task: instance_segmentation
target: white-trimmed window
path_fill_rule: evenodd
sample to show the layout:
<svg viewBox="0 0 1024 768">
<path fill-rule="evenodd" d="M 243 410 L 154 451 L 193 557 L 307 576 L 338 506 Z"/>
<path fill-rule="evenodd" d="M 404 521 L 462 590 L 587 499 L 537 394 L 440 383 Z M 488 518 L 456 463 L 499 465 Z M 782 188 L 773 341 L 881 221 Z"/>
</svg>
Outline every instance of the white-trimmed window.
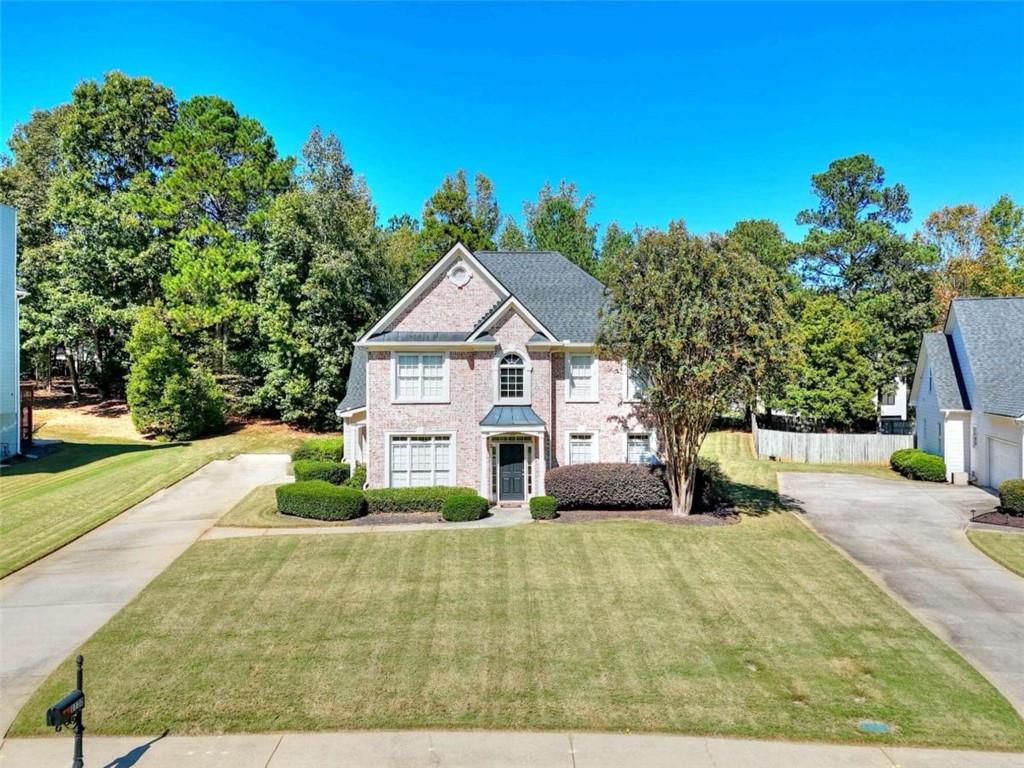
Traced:
<svg viewBox="0 0 1024 768">
<path fill-rule="evenodd" d="M 400 402 L 447 402 L 449 398 L 448 375 L 448 359 L 446 353 L 440 352 L 430 353 L 395 353 L 392 358 L 394 371 L 394 400 Z"/>
<path fill-rule="evenodd" d="M 598 398 L 598 383 L 597 360 L 592 354 L 569 354 L 567 358 L 567 400 L 573 402 L 596 402 Z"/>
<path fill-rule="evenodd" d="M 656 459 L 653 443 L 653 438 L 651 432 L 629 432 L 626 437 L 626 462 L 637 464 L 644 463 L 653 463 Z"/>
<path fill-rule="evenodd" d="M 629 402 L 635 402 L 641 400 L 643 392 L 646 387 L 646 383 L 642 377 L 626 363 L 623 363 L 624 375 L 624 401 Z"/>
<path fill-rule="evenodd" d="M 505 354 L 501 359 L 498 368 L 498 401 L 522 403 L 527 399 L 526 393 L 527 389 L 527 366 L 523 356 L 514 352 Z"/>
<path fill-rule="evenodd" d="M 394 436 L 390 437 L 389 456 L 389 487 L 399 487 L 448 486 L 452 485 L 452 458 L 453 442 L 450 436 L 434 436 L 417 435 L 413 436 Z"/>
<path fill-rule="evenodd" d="M 594 434 L 589 432 L 573 432 L 569 434 L 568 447 L 568 456 L 569 464 L 582 464 L 593 463 L 597 460 Z"/>
</svg>

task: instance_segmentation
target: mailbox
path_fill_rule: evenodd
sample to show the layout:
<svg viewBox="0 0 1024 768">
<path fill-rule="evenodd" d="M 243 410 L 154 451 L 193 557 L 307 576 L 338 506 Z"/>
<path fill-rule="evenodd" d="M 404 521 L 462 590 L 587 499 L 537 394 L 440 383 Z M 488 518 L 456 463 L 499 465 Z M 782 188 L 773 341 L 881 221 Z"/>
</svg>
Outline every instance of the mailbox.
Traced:
<svg viewBox="0 0 1024 768">
<path fill-rule="evenodd" d="M 47 726 L 59 729 L 62 727 L 75 724 L 77 715 L 83 710 L 85 703 L 84 693 L 77 689 L 70 692 L 47 710 L 46 717 Z"/>
</svg>

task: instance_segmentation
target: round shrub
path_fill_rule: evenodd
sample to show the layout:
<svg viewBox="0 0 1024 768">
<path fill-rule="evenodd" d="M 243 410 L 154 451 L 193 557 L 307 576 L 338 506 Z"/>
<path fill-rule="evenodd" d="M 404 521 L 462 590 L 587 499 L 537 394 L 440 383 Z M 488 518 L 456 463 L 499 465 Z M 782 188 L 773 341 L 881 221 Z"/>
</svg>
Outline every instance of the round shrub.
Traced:
<svg viewBox="0 0 1024 768">
<path fill-rule="evenodd" d="M 444 520 L 451 522 L 459 522 L 477 520 L 486 516 L 490 505 L 486 499 L 476 494 L 453 495 L 442 503 L 442 516 Z"/>
<path fill-rule="evenodd" d="M 666 508 L 670 506 L 671 498 L 662 467 L 643 464 L 617 463 L 591 463 L 556 467 L 547 472 L 545 483 L 547 493 L 555 498 L 558 510 L 593 509 L 628 510 Z"/>
<path fill-rule="evenodd" d="M 318 437 L 305 440 L 293 452 L 291 456 L 293 461 L 310 460 L 315 460 L 341 462 L 343 450 L 343 439 L 339 437 Z"/>
<path fill-rule="evenodd" d="M 475 495 L 475 490 L 464 487 L 434 486 L 429 487 L 395 488 L 378 488 L 365 491 L 368 510 L 370 514 L 422 512 L 441 512 L 444 502 L 454 496 Z"/>
<path fill-rule="evenodd" d="M 361 490 L 362 490 L 366 483 L 367 473 L 366 464 L 360 464 L 356 466 L 351 475 L 344 483 L 344 485 Z"/>
<path fill-rule="evenodd" d="M 1024 478 L 1020 479 L 1013 479 L 1002 482 L 999 486 L 1000 505 L 1005 512 L 1020 514 L 1024 514 Z"/>
<path fill-rule="evenodd" d="M 557 517 L 557 502 L 554 496 L 537 496 L 530 499 L 529 505 L 532 519 L 552 519 Z"/>
<path fill-rule="evenodd" d="M 304 459 L 293 462 L 293 471 L 296 481 L 321 480 L 337 485 L 343 485 L 349 478 L 349 465 L 334 461 L 311 459 Z"/>
<path fill-rule="evenodd" d="M 936 482 L 946 482 L 946 469 L 943 457 L 933 455 L 918 449 L 903 449 L 893 453 L 890 458 L 891 467 L 900 474 L 912 479 Z"/>
<path fill-rule="evenodd" d="M 346 520 L 362 516 L 366 511 L 365 499 L 360 491 L 342 486 L 338 486 L 322 480 L 310 480 L 281 485 L 276 488 L 277 509 L 280 513 L 299 517 L 323 520 Z"/>
</svg>

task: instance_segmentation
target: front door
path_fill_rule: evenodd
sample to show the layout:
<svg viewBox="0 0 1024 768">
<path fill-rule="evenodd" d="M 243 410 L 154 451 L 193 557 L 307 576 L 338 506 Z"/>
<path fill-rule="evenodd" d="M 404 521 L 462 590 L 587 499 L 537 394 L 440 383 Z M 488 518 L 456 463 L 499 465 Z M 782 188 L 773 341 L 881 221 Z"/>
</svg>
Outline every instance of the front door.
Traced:
<svg viewBox="0 0 1024 768">
<path fill-rule="evenodd" d="M 524 465 L 525 446 L 521 443 L 504 443 L 499 445 L 499 501 L 525 499 Z"/>
</svg>

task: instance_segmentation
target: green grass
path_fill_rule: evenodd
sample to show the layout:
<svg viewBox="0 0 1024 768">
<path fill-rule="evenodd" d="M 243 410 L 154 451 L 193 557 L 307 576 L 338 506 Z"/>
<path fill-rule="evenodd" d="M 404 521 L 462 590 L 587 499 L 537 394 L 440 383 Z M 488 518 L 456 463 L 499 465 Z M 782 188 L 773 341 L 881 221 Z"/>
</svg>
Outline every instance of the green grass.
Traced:
<svg viewBox="0 0 1024 768">
<path fill-rule="evenodd" d="M 976 547 L 993 560 L 1017 575 L 1024 577 L 1024 534 L 988 531 L 968 530 L 967 534 L 968 538 Z"/>
<path fill-rule="evenodd" d="M 68 440 L 55 453 L 36 460 L 22 462 L 3 468 L 0 483 L 0 577 L 19 569 L 84 534 L 159 490 L 180 480 L 214 459 L 227 458 L 243 452 L 289 452 L 305 435 L 280 427 L 252 426 L 224 435 L 182 444 L 166 444 L 110 438 L 102 434 L 100 422 L 93 434 L 80 428 L 47 433 L 48 437 L 62 437 Z"/>
<path fill-rule="evenodd" d="M 754 458 L 752 451 L 751 434 L 734 431 L 722 431 L 709 434 L 701 449 L 702 455 L 715 459 L 719 462 L 731 482 L 731 493 L 738 507 L 748 513 L 757 514 L 781 509 L 778 494 L 777 472 L 839 472 L 859 474 L 886 479 L 905 480 L 886 465 L 819 464 L 771 461 Z"/>
<path fill-rule="evenodd" d="M 735 526 L 701 527 L 625 522 L 445 532 L 271 537 L 199 542 L 84 645 L 89 691 L 90 734 L 206 733 L 363 728 L 625 729 L 832 741 L 872 741 L 986 748 L 1024 748 L 1024 724 L 990 684 L 816 535 L 789 514 L 770 514 Z M 69 659 L 37 691 L 13 725 L 12 735 L 44 734 L 38 713 L 67 690 L 74 673 Z M 855 729 L 860 719 L 882 720 L 896 727 L 892 735 L 871 738 Z"/>
</svg>

